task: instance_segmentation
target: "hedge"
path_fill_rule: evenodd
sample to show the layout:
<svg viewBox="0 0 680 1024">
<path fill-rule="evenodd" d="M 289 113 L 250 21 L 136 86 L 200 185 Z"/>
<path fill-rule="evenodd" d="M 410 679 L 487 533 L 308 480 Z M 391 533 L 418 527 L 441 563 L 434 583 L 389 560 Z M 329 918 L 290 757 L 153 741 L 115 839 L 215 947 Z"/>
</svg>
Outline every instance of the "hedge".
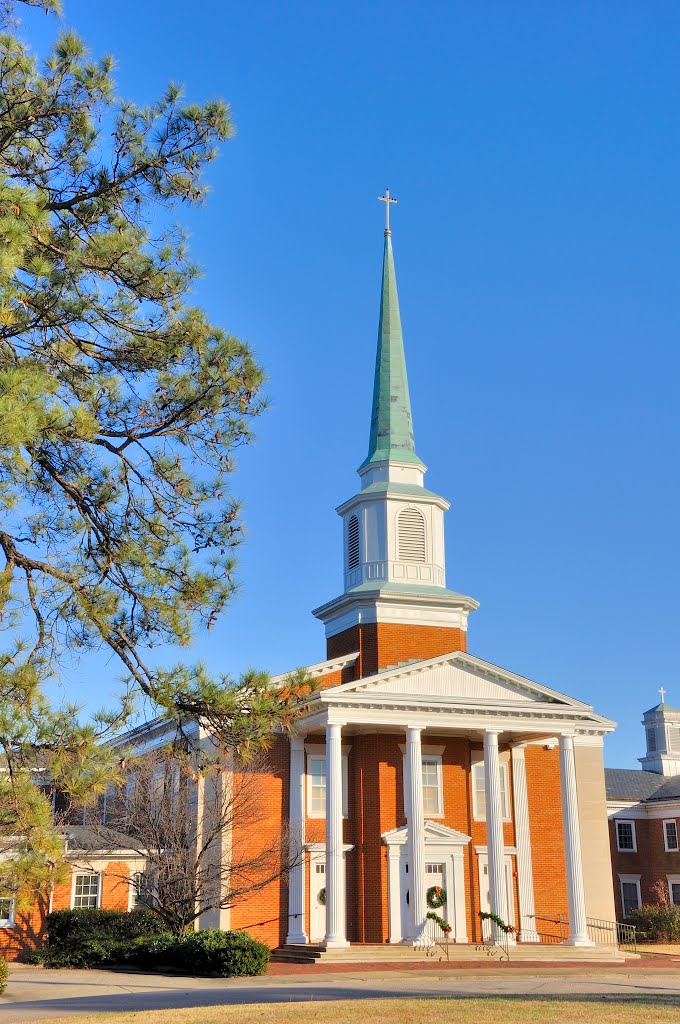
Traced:
<svg viewBox="0 0 680 1024">
<path fill-rule="evenodd" d="M 265 971 L 270 958 L 270 949 L 244 932 L 211 929 L 178 937 L 169 933 L 160 933 L 124 940 L 107 937 L 85 937 L 69 946 L 50 947 L 37 953 L 33 959 L 49 967 L 73 967 L 84 968 L 127 965 L 145 970 L 168 969 L 188 974 L 216 974 L 222 977 L 262 975 Z"/>
<path fill-rule="evenodd" d="M 7 980 L 9 972 L 8 966 L 4 960 L 0 958 L 0 995 L 5 991 L 6 985 Z"/>
<path fill-rule="evenodd" d="M 625 922 L 636 926 L 639 939 L 655 942 L 675 942 L 680 941 L 680 906 L 664 907 L 653 905 L 645 905 L 630 912 Z"/>
<path fill-rule="evenodd" d="M 48 943 L 51 949 L 60 950 L 78 947 L 91 940 L 103 940 L 129 941 L 142 936 L 146 936 L 158 933 L 164 929 L 162 923 L 152 911 L 142 908 L 137 908 L 129 912 L 88 908 L 56 911 L 48 915 L 46 922 Z"/>
</svg>

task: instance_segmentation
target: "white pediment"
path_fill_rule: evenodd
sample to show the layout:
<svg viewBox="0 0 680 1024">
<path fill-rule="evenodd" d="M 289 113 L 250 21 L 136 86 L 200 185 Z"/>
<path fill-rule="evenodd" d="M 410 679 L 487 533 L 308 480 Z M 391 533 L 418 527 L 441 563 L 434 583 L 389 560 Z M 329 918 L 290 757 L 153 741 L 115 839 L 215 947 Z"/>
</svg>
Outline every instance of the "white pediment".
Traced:
<svg viewBox="0 0 680 1024">
<path fill-rule="evenodd" d="M 425 844 L 450 845 L 466 845 L 470 843 L 471 837 L 441 823 L 425 819 L 424 826 L 424 832 Z M 382 834 L 382 840 L 389 846 L 394 845 L 398 846 L 406 845 L 408 838 L 408 826 L 404 825 Z"/>
<path fill-rule="evenodd" d="M 342 693 L 371 694 L 378 696 L 400 695 L 424 698 L 457 700 L 465 703 L 522 704 L 545 703 L 585 708 L 583 703 L 535 682 L 483 661 L 463 652 L 456 652 L 449 655 L 396 667 L 343 686 Z"/>
</svg>

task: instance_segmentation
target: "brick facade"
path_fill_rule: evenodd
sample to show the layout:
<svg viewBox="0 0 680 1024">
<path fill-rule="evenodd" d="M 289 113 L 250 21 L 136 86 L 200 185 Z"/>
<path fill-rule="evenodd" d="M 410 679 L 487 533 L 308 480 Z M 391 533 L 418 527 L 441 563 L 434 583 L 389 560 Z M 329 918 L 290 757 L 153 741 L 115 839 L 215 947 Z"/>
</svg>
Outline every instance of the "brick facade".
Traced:
<svg viewBox="0 0 680 1024">
<path fill-rule="evenodd" d="M 615 905 L 618 920 L 624 920 L 621 889 L 621 875 L 640 875 L 640 894 L 642 904 L 658 905 L 660 901 L 660 890 L 670 899 L 668 876 L 680 876 L 680 851 L 666 851 L 664 837 L 664 820 L 675 821 L 678 836 L 680 836 L 680 807 L 677 803 L 670 806 L 664 817 L 648 816 L 638 809 L 628 818 L 625 811 L 617 811 L 617 817 L 611 817 L 609 823 Z M 636 851 L 618 851 L 616 831 L 616 819 L 624 821 L 633 821 L 635 829 Z"/>
<path fill-rule="evenodd" d="M 348 815 L 344 823 L 344 841 L 354 848 L 346 854 L 347 935 L 350 942 L 385 943 L 389 941 L 387 848 L 380 836 L 404 824 L 403 787 L 403 733 L 348 736 Z M 526 748 L 527 779 L 537 921 L 536 928 L 544 936 L 560 937 L 560 919 L 568 920 L 560 794 L 559 751 L 536 746 Z M 436 820 L 471 837 L 464 854 L 467 933 L 471 942 L 481 939 L 478 847 L 486 847 L 486 823 L 473 818 L 471 762 L 482 757 L 482 746 L 465 739 L 427 733 L 425 743 L 443 746 L 442 764 L 444 816 Z M 273 948 L 286 942 L 288 883 L 283 877 L 231 910 L 231 928 L 244 928 Z M 279 737 L 272 751 L 272 774 L 262 781 L 266 816 L 255 837 L 251 831 L 233 832 L 234 854 L 238 858 L 240 845 L 274 841 L 288 821 L 289 755 L 287 738 Z M 306 843 L 325 843 L 325 820 L 306 817 Z M 306 931 L 309 935 L 311 881 L 308 856 L 306 864 Z M 515 847 L 514 820 L 504 823 L 505 846 Z M 515 866 L 513 857 L 515 920 L 519 923 L 519 908 Z M 512 792 L 512 764 L 508 761 L 510 799 Z M 324 742 L 315 735 L 314 744 Z"/>
<path fill-rule="evenodd" d="M 358 678 L 366 677 L 386 668 L 411 660 L 423 660 L 466 649 L 467 633 L 461 629 L 447 627 L 368 622 L 354 626 L 327 639 L 327 658 L 332 659 L 355 651 L 359 651 Z"/>
<path fill-rule="evenodd" d="M 0 956 L 9 961 L 20 959 L 33 950 L 41 947 L 45 940 L 45 922 L 50 906 L 50 900 L 46 897 L 41 897 L 24 910 L 20 899 L 12 927 L 0 927 Z M 100 906 L 104 909 L 128 912 L 130 896 L 130 870 L 127 862 L 111 861 L 104 864 L 95 865 L 100 876 Z M 73 877 L 75 873 L 89 872 L 89 867 L 70 867 L 64 877 L 54 885 L 50 908 L 55 911 L 72 908 Z"/>
</svg>

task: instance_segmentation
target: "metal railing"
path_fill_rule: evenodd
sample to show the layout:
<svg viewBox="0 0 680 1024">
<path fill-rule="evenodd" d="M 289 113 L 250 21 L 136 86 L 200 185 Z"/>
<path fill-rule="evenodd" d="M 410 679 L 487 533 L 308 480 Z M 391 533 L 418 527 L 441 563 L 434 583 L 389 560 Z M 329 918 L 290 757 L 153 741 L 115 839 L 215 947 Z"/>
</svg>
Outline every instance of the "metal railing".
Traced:
<svg viewBox="0 0 680 1024">
<path fill-rule="evenodd" d="M 613 948 L 623 947 L 630 948 L 635 952 L 637 943 L 636 934 L 636 927 L 625 923 L 587 917 L 586 921 L 589 937 L 598 945 Z"/>
<path fill-rule="evenodd" d="M 478 951 L 484 951 L 488 957 L 498 957 L 500 961 L 504 958 L 509 961 L 510 957 L 510 948 L 509 934 L 501 929 L 495 926 L 493 922 L 483 917 L 482 922 L 482 942 L 475 945 Z"/>
</svg>

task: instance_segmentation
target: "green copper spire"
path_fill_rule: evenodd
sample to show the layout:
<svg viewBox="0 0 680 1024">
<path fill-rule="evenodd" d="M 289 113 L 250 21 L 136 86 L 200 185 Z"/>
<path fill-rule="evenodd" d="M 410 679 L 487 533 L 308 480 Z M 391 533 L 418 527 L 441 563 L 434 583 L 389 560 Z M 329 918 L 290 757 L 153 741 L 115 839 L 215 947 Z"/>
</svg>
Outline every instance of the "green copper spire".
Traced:
<svg viewBox="0 0 680 1024">
<path fill-rule="evenodd" d="M 399 308 L 396 280 L 390 232 L 388 227 L 385 236 L 380 315 L 374 385 L 372 415 L 368 456 L 361 469 L 371 463 L 389 460 L 422 464 L 415 451 L 412 417 Z"/>
</svg>

